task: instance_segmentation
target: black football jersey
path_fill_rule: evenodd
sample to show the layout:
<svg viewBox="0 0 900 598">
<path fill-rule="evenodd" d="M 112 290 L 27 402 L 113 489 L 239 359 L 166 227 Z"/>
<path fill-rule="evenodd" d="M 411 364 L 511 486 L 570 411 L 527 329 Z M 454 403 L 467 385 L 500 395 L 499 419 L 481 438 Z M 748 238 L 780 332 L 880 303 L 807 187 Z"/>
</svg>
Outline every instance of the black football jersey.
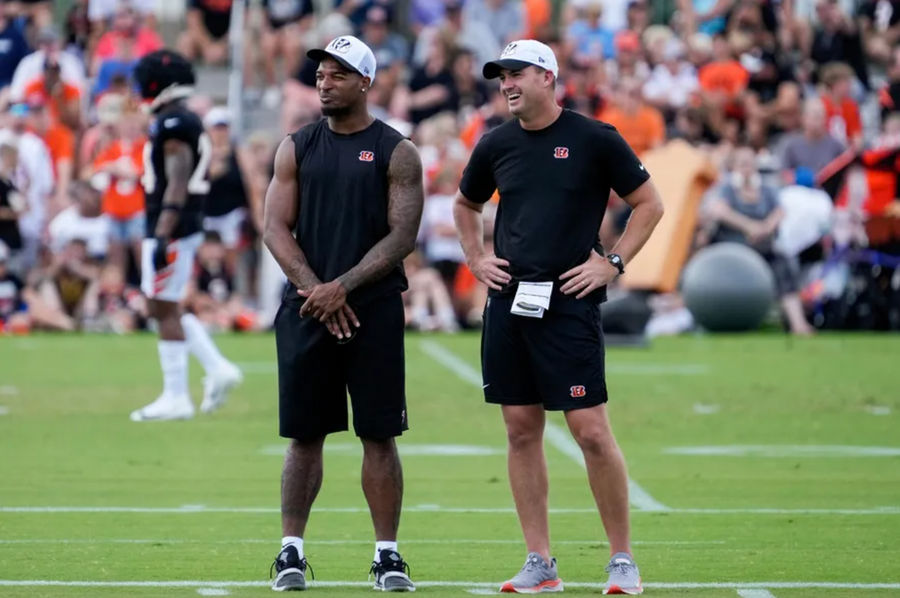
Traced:
<svg viewBox="0 0 900 598">
<path fill-rule="evenodd" d="M 149 137 L 144 149 L 144 170 L 142 182 L 145 191 L 147 224 L 146 237 L 154 236 L 167 184 L 165 168 L 164 145 L 170 138 L 182 141 L 190 147 L 193 155 L 193 167 L 187 187 L 188 196 L 172 238 L 182 238 L 202 230 L 202 210 L 210 188 L 208 171 L 212 148 L 210 139 L 205 132 L 201 120 L 197 115 L 183 107 L 179 106 L 158 114 L 150 124 Z"/>
</svg>

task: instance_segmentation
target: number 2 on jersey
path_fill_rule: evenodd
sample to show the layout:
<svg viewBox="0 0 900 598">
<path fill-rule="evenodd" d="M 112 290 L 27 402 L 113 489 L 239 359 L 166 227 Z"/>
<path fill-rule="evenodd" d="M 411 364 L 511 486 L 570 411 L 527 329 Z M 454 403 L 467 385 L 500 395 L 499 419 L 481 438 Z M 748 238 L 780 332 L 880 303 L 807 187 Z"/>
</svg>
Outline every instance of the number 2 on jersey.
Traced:
<svg viewBox="0 0 900 598">
<path fill-rule="evenodd" d="M 210 183 L 207 178 L 208 170 L 212 155 L 212 144 L 207 134 L 203 132 L 198 139 L 198 159 L 194 170 L 188 182 L 187 188 L 188 194 L 199 195 L 206 195 L 210 189 Z M 152 194 L 156 189 L 157 178 L 152 159 L 152 142 L 148 141 L 144 144 L 143 155 L 143 174 L 140 180 L 146 194 Z"/>
</svg>

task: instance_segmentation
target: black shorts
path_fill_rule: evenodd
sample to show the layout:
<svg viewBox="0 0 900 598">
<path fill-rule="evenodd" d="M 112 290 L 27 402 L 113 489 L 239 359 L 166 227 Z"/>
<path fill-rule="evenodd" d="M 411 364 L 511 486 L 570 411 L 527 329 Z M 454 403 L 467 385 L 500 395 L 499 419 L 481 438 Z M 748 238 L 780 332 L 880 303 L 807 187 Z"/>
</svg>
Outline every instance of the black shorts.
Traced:
<svg viewBox="0 0 900 598">
<path fill-rule="evenodd" d="M 489 403 L 508 405 L 523 405 L 542 404 L 546 410 L 569 410 L 596 406 L 607 401 L 604 361 L 604 348 L 599 305 L 589 300 L 578 300 L 554 292 L 549 309 L 541 319 L 512 315 L 510 311 L 514 294 L 489 297 L 485 311 L 482 344 L 482 364 L 485 400 Z"/>
<path fill-rule="evenodd" d="M 354 431 L 360 437 L 370 439 L 385 439 L 397 436 L 408 429 L 405 395 L 404 343 L 404 313 L 401 296 L 395 293 L 374 300 L 354 310 L 362 326 L 347 344 L 339 344 L 337 338 L 331 335 L 323 324 L 311 317 L 299 318 L 300 303 L 293 301 L 283 302 L 275 320 L 275 326 L 279 379 L 279 424 L 281 437 L 308 440 L 348 429 L 347 390 L 351 398 Z"/>
</svg>

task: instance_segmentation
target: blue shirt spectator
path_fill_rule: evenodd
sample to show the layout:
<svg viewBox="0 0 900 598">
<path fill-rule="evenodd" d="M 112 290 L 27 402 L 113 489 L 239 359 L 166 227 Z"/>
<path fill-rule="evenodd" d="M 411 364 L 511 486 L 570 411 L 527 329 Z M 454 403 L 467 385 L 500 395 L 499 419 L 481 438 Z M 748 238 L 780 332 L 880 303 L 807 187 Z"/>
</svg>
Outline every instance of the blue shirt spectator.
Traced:
<svg viewBox="0 0 900 598">
<path fill-rule="evenodd" d="M 11 83 L 16 68 L 21 60 L 31 51 L 20 30 L 14 23 L 4 17 L 0 17 L 0 89 L 8 87 Z"/>
</svg>

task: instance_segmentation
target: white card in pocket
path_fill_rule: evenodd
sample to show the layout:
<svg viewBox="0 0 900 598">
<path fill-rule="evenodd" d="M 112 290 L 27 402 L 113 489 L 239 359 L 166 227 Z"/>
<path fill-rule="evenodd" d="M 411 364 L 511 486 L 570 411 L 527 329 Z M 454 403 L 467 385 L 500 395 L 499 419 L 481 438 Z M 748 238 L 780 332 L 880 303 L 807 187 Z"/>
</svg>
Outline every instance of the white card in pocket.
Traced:
<svg viewBox="0 0 900 598">
<path fill-rule="evenodd" d="M 553 285 L 553 281 L 548 282 L 520 282 L 511 308 L 511 314 L 535 318 L 542 318 L 544 314 L 549 308 Z"/>
</svg>

